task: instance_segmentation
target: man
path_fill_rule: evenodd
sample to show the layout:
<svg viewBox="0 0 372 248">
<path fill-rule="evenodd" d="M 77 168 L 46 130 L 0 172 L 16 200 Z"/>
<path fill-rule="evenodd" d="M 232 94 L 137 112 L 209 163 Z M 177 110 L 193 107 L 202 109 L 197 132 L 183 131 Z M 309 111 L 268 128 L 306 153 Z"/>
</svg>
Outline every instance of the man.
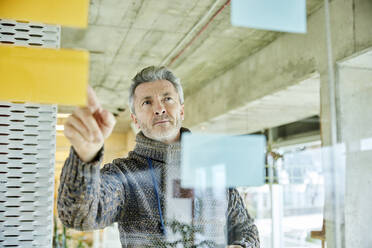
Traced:
<svg viewBox="0 0 372 248">
<path fill-rule="evenodd" d="M 136 148 L 125 158 L 119 158 L 99 169 L 102 160 L 104 139 L 108 137 L 112 131 L 115 124 L 115 118 L 109 112 L 101 108 L 92 89 L 88 88 L 88 106 L 83 108 L 77 108 L 67 121 L 65 125 L 65 134 L 72 144 L 71 152 L 62 170 L 58 199 L 58 210 L 61 221 L 68 227 L 82 230 L 101 229 L 117 221 L 119 229 L 122 247 L 169 247 L 160 242 L 166 235 L 166 221 L 163 214 L 164 206 L 164 180 L 162 176 L 169 166 L 169 162 L 179 159 L 181 133 L 189 131 L 181 126 L 184 115 L 183 94 L 179 79 L 174 76 L 172 72 L 164 67 L 156 67 L 152 66 L 144 69 L 136 75 L 130 88 L 129 102 L 132 120 L 141 131 L 136 135 Z M 259 247 L 258 231 L 244 206 L 241 198 L 235 189 L 229 189 L 228 194 L 227 225 L 228 247 Z"/>
</svg>

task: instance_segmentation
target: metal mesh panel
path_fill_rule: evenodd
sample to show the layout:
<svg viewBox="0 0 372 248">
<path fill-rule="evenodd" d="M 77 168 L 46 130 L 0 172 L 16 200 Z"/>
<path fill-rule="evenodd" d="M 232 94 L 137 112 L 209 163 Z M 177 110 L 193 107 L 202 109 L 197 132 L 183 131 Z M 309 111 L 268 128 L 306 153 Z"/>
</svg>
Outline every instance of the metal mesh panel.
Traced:
<svg viewBox="0 0 372 248">
<path fill-rule="evenodd" d="M 55 130 L 57 107 L 53 105 L 44 105 L 27 103 L 23 104 L 17 103 L 0 102 L 0 247 L 51 247 L 52 241 L 53 208 L 54 192 L 54 171 L 56 134 Z M 0 43 L 10 44 L 18 46 L 35 46 L 51 48 L 59 48 L 60 40 L 60 27 L 35 23 L 27 23 L 0 19 Z"/>
</svg>

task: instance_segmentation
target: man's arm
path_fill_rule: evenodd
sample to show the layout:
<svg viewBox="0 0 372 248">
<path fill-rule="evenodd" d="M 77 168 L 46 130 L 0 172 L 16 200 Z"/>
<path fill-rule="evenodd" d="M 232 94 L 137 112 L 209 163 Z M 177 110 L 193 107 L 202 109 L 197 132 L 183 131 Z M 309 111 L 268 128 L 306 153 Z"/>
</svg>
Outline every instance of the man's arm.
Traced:
<svg viewBox="0 0 372 248">
<path fill-rule="evenodd" d="M 108 164 L 100 171 L 100 165 L 103 155 L 103 147 L 104 141 L 111 133 L 116 121 L 112 114 L 102 108 L 98 101 L 98 99 L 92 88 L 88 86 L 87 97 L 87 106 L 76 108 L 67 120 L 65 124 L 64 133 L 72 145 L 70 155 L 66 161 L 62 171 L 58 199 L 58 207 L 59 217 L 66 226 L 84 230 L 102 228 L 114 222 L 124 202 L 124 176 L 114 164 Z"/>
<path fill-rule="evenodd" d="M 236 189 L 229 189 L 228 215 L 227 232 L 228 230 L 228 245 L 239 245 L 246 248 L 259 248 L 260 244 L 258 230 L 251 217 L 250 217 L 241 197 Z"/>
<path fill-rule="evenodd" d="M 103 148 L 98 154 L 96 158 L 90 162 L 85 162 L 81 161 L 72 147 L 70 155 L 67 159 L 63 168 L 58 193 L 57 205 L 59 217 L 64 225 L 68 227 L 80 230 L 90 230 L 103 228 L 115 222 L 124 207 L 125 192 L 124 187 L 125 178 L 123 174 L 115 164 L 107 164 L 100 172 L 100 165 L 103 155 Z"/>
</svg>

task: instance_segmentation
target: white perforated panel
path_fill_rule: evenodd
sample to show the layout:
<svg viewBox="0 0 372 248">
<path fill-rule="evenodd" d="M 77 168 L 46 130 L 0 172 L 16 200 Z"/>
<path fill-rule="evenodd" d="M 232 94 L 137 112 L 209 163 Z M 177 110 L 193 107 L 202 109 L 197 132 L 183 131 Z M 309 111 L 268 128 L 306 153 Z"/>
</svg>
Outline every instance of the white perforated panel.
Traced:
<svg viewBox="0 0 372 248">
<path fill-rule="evenodd" d="M 0 19 L 0 43 L 7 44 L 13 44 L 19 46 L 38 46 L 50 48 L 59 48 L 60 40 L 60 26 L 47 25 L 38 23 L 29 23 L 13 21 L 13 20 Z"/>
<path fill-rule="evenodd" d="M 3 238 L 0 242 L 0 246 L 5 247 L 50 247 L 51 242 L 54 183 L 55 130 L 56 120 L 56 107 L 52 106 L 31 104 L 12 104 L 0 102 L 0 188 L 1 192 L 0 221 L 2 225 Z"/>
<path fill-rule="evenodd" d="M 0 102 L 0 247 L 52 247 L 53 208 L 54 192 L 54 178 L 55 144 L 56 134 L 55 130 L 57 107 L 53 105 L 44 105 L 27 103 L 23 104 L 17 103 Z M 2 19 L 0 23 L 0 43 L 21 46 L 35 46 L 53 48 L 60 48 L 60 27 L 33 23 L 25 23 Z"/>
</svg>

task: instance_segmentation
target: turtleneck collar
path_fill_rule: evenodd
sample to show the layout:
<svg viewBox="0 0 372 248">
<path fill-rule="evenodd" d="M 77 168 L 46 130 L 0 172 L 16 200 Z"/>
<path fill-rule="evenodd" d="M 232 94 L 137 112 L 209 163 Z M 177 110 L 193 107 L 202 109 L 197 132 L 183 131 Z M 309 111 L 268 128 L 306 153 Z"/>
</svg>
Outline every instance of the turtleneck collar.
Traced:
<svg viewBox="0 0 372 248">
<path fill-rule="evenodd" d="M 151 139 L 145 136 L 141 130 L 136 136 L 136 145 L 134 149 L 134 152 L 142 156 L 147 157 L 154 160 L 162 162 L 167 162 L 177 160 L 179 160 L 181 149 L 181 142 L 177 142 L 170 144 L 166 144 L 162 142 Z M 181 136 L 182 138 L 182 133 L 191 131 L 186 128 L 181 127 Z"/>
</svg>

